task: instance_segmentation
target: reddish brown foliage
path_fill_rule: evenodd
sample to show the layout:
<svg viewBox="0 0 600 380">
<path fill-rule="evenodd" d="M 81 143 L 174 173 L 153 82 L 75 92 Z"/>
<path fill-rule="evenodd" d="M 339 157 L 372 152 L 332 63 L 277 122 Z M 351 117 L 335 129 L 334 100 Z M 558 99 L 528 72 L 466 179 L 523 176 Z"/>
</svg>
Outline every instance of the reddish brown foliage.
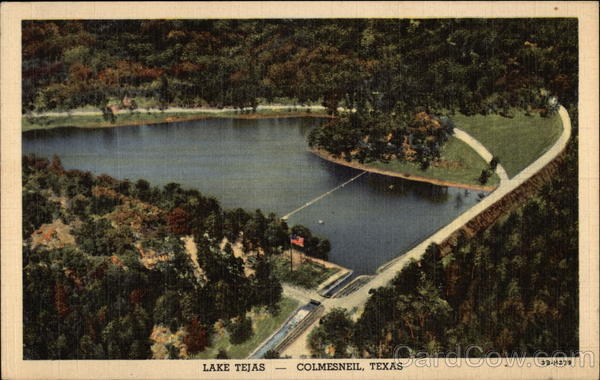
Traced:
<svg viewBox="0 0 600 380">
<path fill-rule="evenodd" d="M 144 295 L 145 291 L 142 289 L 137 288 L 139 289 L 134 289 L 134 290 L 130 292 L 129 299 L 130 303 L 134 305 L 139 304 L 140 304 Z"/>
<path fill-rule="evenodd" d="M 54 155 L 51 162 L 48 167 L 50 170 L 58 174 L 64 174 L 65 171 L 63 167 L 59 157 L 55 155 Z"/>
<path fill-rule="evenodd" d="M 61 319 L 63 319 L 70 313 L 67 297 L 66 291 L 63 284 L 59 283 L 55 283 L 55 301 L 55 308 Z"/>
<path fill-rule="evenodd" d="M 183 209 L 179 207 L 177 207 L 170 212 L 166 217 L 166 221 L 169 228 L 172 233 L 176 235 L 185 235 L 190 233 L 189 223 L 191 215 Z"/>
<path fill-rule="evenodd" d="M 121 259 L 117 256 L 114 255 L 110 257 L 112 264 L 113 264 L 121 268 L 123 267 L 123 263 Z"/>
<path fill-rule="evenodd" d="M 208 343 L 207 330 L 201 325 L 199 321 L 195 318 L 192 322 L 185 327 L 188 333 L 184 338 L 184 344 L 186 344 L 188 349 L 188 353 L 196 353 L 204 350 Z"/>
<path fill-rule="evenodd" d="M 201 70 L 202 70 L 202 66 L 194 63 L 192 62 L 185 61 L 177 64 L 173 66 L 172 71 L 174 75 L 179 77 L 187 75 L 196 73 Z"/>
<path fill-rule="evenodd" d="M 107 86 L 116 86 L 119 82 L 119 75 L 118 71 L 112 68 L 107 68 L 98 74 L 98 78 L 100 82 Z"/>
<path fill-rule="evenodd" d="M 77 287 L 78 289 L 82 289 L 84 285 L 84 282 L 82 278 L 77 275 L 76 271 L 75 271 L 71 269 L 65 269 L 64 273 L 66 277 L 73 281 L 73 282 Z"/>
<path fill-rule="evenodd" d="M 106 263 L 103 263 L 99 265 L 90 273 L 90 277 L 94 279 L 102 279 L 104 276 L 105 272 L 107 269 L 108 268 Z"/>
<path fill-rule="evenodd" d="M 92 75 L 92 70 L 86 66 L 79 62 L 75 62 L 70 66 L 69 71 L 69 79 L 74 82 L 84 82 L 90 79 Z"/>
<path fill-rule="evenodd" d="M 149 68 L 145 67 L 140 70 L 139 74 L 138 74 L 140 78 L 152 80 L 157 79 L 163 75 L 164 74 L 164 70 L 157 68 Z"/>
</svg>

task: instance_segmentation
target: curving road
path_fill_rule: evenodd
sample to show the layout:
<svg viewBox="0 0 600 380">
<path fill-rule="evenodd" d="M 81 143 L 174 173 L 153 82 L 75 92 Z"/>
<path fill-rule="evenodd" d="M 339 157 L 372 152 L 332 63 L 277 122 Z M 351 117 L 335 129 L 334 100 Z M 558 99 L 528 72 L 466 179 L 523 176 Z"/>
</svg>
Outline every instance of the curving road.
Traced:
<svg viewBox="0 0 600 380">
<path fill-rule="evenodd" d="M 470 146 L 488 163 L 492 160 L 493 156 L 487 149 L 486 147 L 473 137 L 466 132 L 458 128 L 454 128 L 454 136 L 460 140 L 464 142 Z M 499 162 L 496 168 L 496 172 L 500 179 L 501 183 L 509 179 L 505 170 Z"/>
<path fill-rule="evenodd" d="M 498 188 L 478 203 L 441 229 L 412 249 L 391 262 L 382 266 L 372 280 L 356 291 L 346 297 L 327 299 L 314 294 L 312 298 L 320 300 L 326 312 L 336 307 L 342 307 L 348 309 L 357 308 L 365 304 L 369 297 L 369 291 L 387 285 L 404 266 L 412 259 L 418 260 L 424 253 L 427 247 L 432 243 L 439 244 L 464 225 L 466 221 L 470 220 L 494 204 L 506 195 L 524 183 L 536 173 L 542 169 L 564 150 L 571 135 L 571 124 L 569 116 L 565 108 L 561 106 L 558 112 L 563 125 L 563 130 L 561 135 L 552 147 L 543 154 L 535 161 L 510 180 L 507 176 L 501 177 L 501 182 Z M 317 320 L 291 345 L 281 354 L 295 357 L 308 354 L 306 347 L 306 338 L 310 330 L 317 326 Z M 483 150 L 490 154 L 481 144 L 477 142 Z M 466 136 L 476 142 L 472 137 L 465 133 Z"/>
</svg>

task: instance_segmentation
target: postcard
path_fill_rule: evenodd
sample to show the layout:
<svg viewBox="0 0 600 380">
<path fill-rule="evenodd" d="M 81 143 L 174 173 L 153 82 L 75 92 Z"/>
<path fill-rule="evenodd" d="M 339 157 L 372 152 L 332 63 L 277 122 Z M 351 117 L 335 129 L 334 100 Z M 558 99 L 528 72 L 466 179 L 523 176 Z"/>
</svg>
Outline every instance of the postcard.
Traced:
<svg viewBox="0 0 600 380">
<path fill-rule="evenodd" d="M 24 3 L 2 4 L 1 168 L 2 172 L 2 379 L 383 378 L 596 378 L 598 371 L 598 3 L 540 2 L 204 2 Z"/>
</svg>

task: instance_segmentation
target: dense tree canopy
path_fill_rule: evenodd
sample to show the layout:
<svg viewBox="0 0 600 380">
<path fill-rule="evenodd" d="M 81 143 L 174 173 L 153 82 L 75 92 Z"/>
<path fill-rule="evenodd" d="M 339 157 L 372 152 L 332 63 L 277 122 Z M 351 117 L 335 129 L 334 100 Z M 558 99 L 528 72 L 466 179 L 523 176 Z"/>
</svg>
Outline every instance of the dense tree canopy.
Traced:
<svg viewBox="0 0 600 380">
<path fill-rule="evenodd" d="M 308 143 L 345 159 L 411 160 L 425 167 L 438 156 L 453 127 L 448 116 L 457 111 L 468 115 L 495 113 L 510 117 L 513 108 L 546 113 L 550 98 L 570 107 L 577 104 L 578 64 L 577 19 L 386 19 L 156 20 L 24 21 L 22 27 L 23 113 L 68 110 L 90 105 L 101 110 L 106 119 L 115 120 L 114 108 L 135 109 L 143 100 L 146 107 L 257 107 L 258 103 L 283 98 L 295 103 L 320 102 L 335 117 L 311 133 Z M 304 234 L 306 253 L 326 259 L 330 242 L 312 236 L 301 225 L 290 228 L 275 216 L 256 211 L 222 210 L 217 200 L 173 183 L 158 189 L 142 179 L 134 183 L 62 168 L 59 160 L 23 158 L 24 308 L 24 357 L 34 359 L 148 358 L 152 355 L 150 337 L 156 324 L 174 331 L 185 328 L 188 349 L 201 350 L 209 343 L 212 325 L 217 320 L 234 321 L 228 326 L 238 342 L 248 338 L 246 312 L 256 306 L 274 307 L 282 292 L 267 260 L 257 260 L 249 277 L 244 272 L 244 263 L 219 242 L 241 237 L 244 249 L 276 254 L 289 247 L 289 232 Z M 431 353 L 469 343 L 506 352 L 577 348 L 577 172 L 576 139 L 559 174 L 537 197 L 472 241 L 463 241 L 445 256 L 433 245 L 421 261 L 409 264 L 389 286 L 377 290 L 370 298 L 360 319 L 354 324 L 341 309 L 323 318 L 322 325 L 337 325 L 333 333 L 317 330 L 311 343 L 315 356 L 345 356 L 353 352 L 372 357 L 391 356 L 398 343 Z M 52 239 L 65 224 L 74 236 L 75 244 L 49 245 L 38 242 Z M 199 274 L 180 238 L 190 235 L 198 246 Z M 180 348 L 170 345 L 168 354 L 175 358 Z"/>
<path fill-rule="evenodd" d="M 222 321 L 230 330 L 232 342 L 241 342 L 252 336 L 251 322 L 246 315 L 253 307 L 265 307 L 270 313 L 277 313 L 283 287 L 274 275 L 269 255 L 279 254 L 289 246 L 289 227 L 272 213 L 266 218 L 259 209 L 252 214 L 243 210 L 223 211 L 215 199 L 172 183 L 160 188 L 151 186 L 145 179 L 134 183 L 74 170 L 66 171 L 56 157 L 52 161 L 27 155 L 23 160 L 24 306 L 24 356 L 28 359 L 145 359 L 153 357 L 157 339 L 151 339 L 161 327 L 171 334 L 183 334 L 183 346 L 168 346 L 167 356 L 173 358 L 203 350 L 209 344 L 215 322 Z M 263 252 L 247 263 L 234 255 L 230 245 L 221 246 L 224 235 L 234 241 L 250 229 L 249 224 L 262 226 L 243 236 L 252 242 L 248 250 Z M 324 240 L 311 236 L 309 229 L 299 226 L 317 244 L 306 252 L 326 256 L 329 246 L 323 247 Z M 181 238 L 192 239 L 198 249 L 196 264 Z"/>
<path fill-rule="evenodd" d="M 306 19 L 274 20 L 153 20 L 27 21 L 23 23 L 23 110 L 71 109 L 83 105 L 105 107 L 110 97 L 153 97 L 158 105 L 255 107 L 259 99 L 292 98 L 299 102 L 320 101 L 334 114 L 338 106 L 360 109 L 374 108 L 386 112 L 414 112 L 418 108 L 430 112 L 455 109 L 468 114 L 540 106 L 548 95 L 556 95 L 561 102 L 571 102 L 577 95 L 577 21 L 572 19 Z"/>
<path fill-rule="evenodd" d="M 352 344 L 345 354 L 368 357 L 395 357 L 423 353 L 434 356 L 449 352 L 475 356 L 493 351 L 505 354 L 533 355 L 537 351 L 551 352 L 560 351 L 569 355 L 577 353 L 579 340 L 578 285 L 578 231 L 577 136 L 570 141 L 565 159 L 559 163 L 558 170 L 536 196 L 472 239 L 462 237 L 450 251 L 442 253 L 437 245 L 432 244 L 420 260 L 411 262 L 399 272 L 389 285 L 374 290 L 366 304 L 364 311 L 352 328 Z M 321 329 L 316 332 L 310 348 L 314 356 L 323 356 L 324 345 L 348 338 L 348 331 L 332 329 L 327 336 Z M 576 108 L 572 108 L 574 131 L 576 136 L 577 115 Z M 326 314 L 324 321 L 340 317 L 338 310 L 336 315 Z M 467 353 L 467 347 L 476 347 Z"/>
<path fill-rule="evenodd" d="M 193 20 L 27 21 L 23 25 L 23 111 L 70 110 L 84 105 L 100 108 L 105 119 L 116 122 L 115 109 L 136 109 L 136 99 L 161 109 L 170 106 L 257 107 L 258 103 L 283 98 L 295 103 L 319 102 L 337 116 L 339 106 L 357 112 L 331 120 L 311 135 L 311 145 L 347 159 L 413 161 L 424 169 L 437 159 L 452 129 L 445 115 L 458 111 L 468 115 L 495 113 L 510 116 L 513 108 L 544 111 L 551 96 L 563 103 L 572 103 L 577 93 L 577 21 L 573 19 L 274 19 L 270 20 Z"/>
</svg>

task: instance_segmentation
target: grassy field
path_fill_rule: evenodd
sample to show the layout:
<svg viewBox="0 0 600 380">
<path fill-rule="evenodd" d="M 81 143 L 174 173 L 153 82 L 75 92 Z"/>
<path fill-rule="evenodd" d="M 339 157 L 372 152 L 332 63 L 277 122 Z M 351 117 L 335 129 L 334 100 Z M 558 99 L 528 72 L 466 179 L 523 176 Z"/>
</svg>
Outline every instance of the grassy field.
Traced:
<svg viewBox="0 0 600 380">
<path fill-rule="evenodd" d="M 123 114 L 118 114 L 115 123 L 112 123 L 103 119 L 102 115 L 79 115 L 75 114 L 70 116 L 42 116 L 31 118 L 23 116 L 22 121 L 22 130 L 25 131 L 36 129 L 48 129 L 62 127 L 80 127 L 84 128 L 97 127 L 109 127 L 142 122 L 154 122 L 163 121 L 169 118 L 183 118 L 201 115 L 200 114 L 178 113 L 171 113 L 167 112 L 163 113 L 158 112 L 154 113 L 143 112 L 138 112 Z"/>
<path fill-rule="evenodd" d="M 306 112 L 306 107 L 289 108 L 279 109 L 259 110 L 253 113 L 225 110 L 221 112 L 148 112 L 140 110 L 129 113 L 120 113 L 116 114 L 115 124 L 103 119 L 102 114 L 87 115 L 73 114 L 70 116 L 50 116 L 22 117 L 22 131 L 27 131 L 37 129 L 49 129 L 63 127 L 95 128 L 100 127 L 113 127 L 136 124 L 169 122 L 187 120 L 209 118 L 250 118 L 294 116 L 300 116 L 321 115 L 325 116 L 325 112 L 320 110 L 312 110 L 310 113 Z"/>
<path fill-rule="evenodd" d="M 458 114 L 453 117 L 456 126 L 470 134 L 480 142 L 493 154 L 499 158 L 500 162 L 505 169 L 509 177 L 513 177 L 543 154 L 558 138 L 562 132 L 562 124 L 558 115 L 547 118 L 543 118 L 537 114 L 528 116 L 521 112 L 515 112 L 515 118 L 507 118 L 497 115 L 483 115 L 467 116 Z"/>
<path fill-rule="evenodd" d="M 340 269 L 328 268 L 319 264 L 310 261 L 306 261 L 299 266 L 295 265 L 292 272 L 290 265 L 289 258 L 279 255 L 277 256 L 272 256 L 273 270 L 273 274 L 282 282 L 302 287 L 308 289 L 315 289 L 324 281 L 337 272 Z"/>
<path fill-rule="evenodd" d="M 442 147 L 441 159 L 450 162 L 457 162 L 459 167 L 453 168 L 447 168 L 430 166 L 427 170 L 421 170 L 418 164 L 393 160 L 388 163 L 378 162 L 365 163 L 365 165 L 378 169 L 391 171 L 418 176 L 472 185 L 481 185 L 478 180 L 483 169 L 489 166 L 481 156 L 465 143 L 454 137 L 450 137 L 449 141 Z M 499 184 L 499 178 L 496 173 L 492 174 L 485 186 L 495 186 Z"/>
<path fill-rule="evenodd" d="M 291 298 L 283 297 L 279 304 L 280 310 L 276 316 L 271 315 L 263 309 L 258 313 L 253 312 L 251 316 L 253 323 L 253 330 L 254 334 L 244 343 L 236 345 L 230 343 L 228 334 L 225 329 L 216 333 L 213 339 L 212 345 L 205 350 L 197 354 L 191 356 L 192 359 L 214 359 L 220 349 L 225 350 L 231 359 L 244 359 L 266 339 L 275 332 L 299 305 L 297 301 Z"/>
</svg>

